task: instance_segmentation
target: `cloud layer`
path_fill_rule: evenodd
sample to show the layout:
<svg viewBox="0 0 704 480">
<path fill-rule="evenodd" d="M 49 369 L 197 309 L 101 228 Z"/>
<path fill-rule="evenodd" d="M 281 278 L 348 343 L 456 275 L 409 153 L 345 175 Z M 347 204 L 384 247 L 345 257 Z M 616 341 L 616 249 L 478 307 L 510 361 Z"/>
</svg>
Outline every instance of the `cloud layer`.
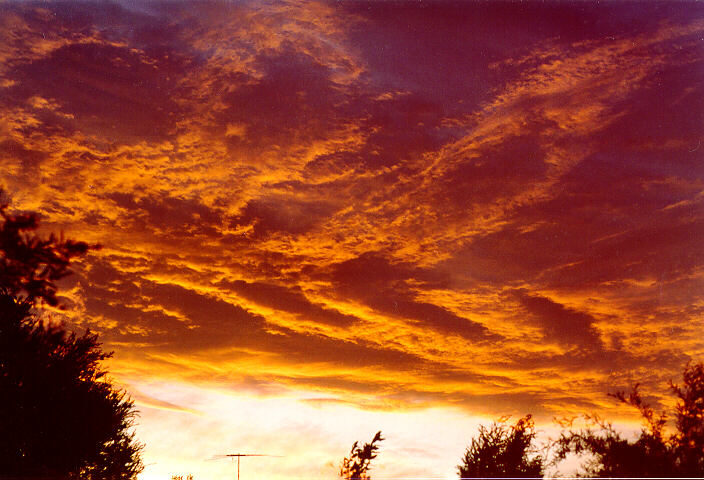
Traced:
<svg viewBox="0 0 704 480">
<path fill-rule="evenodd" d="M 160 379 L 276 397 L 302 391 L 315 393 L 315 400 L 385 410 L 448 406 L 486 415 L 531 412 L 544 417 L 610 406 L 603 394 L 637 381 L 659 390 L 689 360 L 701 359 L 704 215 L 702 44 L 704 11 L 699 4 L 658 5 L 426 4 L 241 2 L 233 5 L 169 3 L 147 4 L 5 4 L 0 15 L 0 161 L 3 183 L 17 209 L 41 212 L 45 228 L 103 245 L 65 285 L 68 319 L 76 328 L 93 328 L 116 354 L 113 371 L 125 383 Z M 178 410 L 172 402 L 152 397 L 147 404 Z"/>
</svg>

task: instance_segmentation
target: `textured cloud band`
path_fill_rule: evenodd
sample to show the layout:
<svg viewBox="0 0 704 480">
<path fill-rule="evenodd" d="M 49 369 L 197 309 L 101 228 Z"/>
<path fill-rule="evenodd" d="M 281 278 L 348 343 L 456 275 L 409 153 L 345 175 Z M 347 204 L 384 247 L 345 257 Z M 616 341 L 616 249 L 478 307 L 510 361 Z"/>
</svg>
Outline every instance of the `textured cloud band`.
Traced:
<svg viewBox="0 0 704 480">
<path fill-rule="evenodd" d="M 103 245 L 66 285 L 67 317 L 77 327 L 95 329 L 116 353 L 115 371 L 127 378 L 166 378 L 275 395 L 294 390 L 317 391 L 325 401 L 382 409 L 455 405 L 476 413 L 532 412 L 549 416 L 584 407 L 600 408 L 604 392 L 640 379 L 654 386 L 674 376 L 689 359 L 701 357 L 704 218 L 702 214 L 703 13 L 701 5 L 575 5 L 318 3 L 304 4 L 245 2 L 230 5 L 151 3 L 144 6 L 10 3 L 2 8 L 0 72 L 0 161 L 3 183 L 18 209 L 39 211 L 47 228 Z M 149 400 L 167 410 L 179 406 Z"/>
</svg>

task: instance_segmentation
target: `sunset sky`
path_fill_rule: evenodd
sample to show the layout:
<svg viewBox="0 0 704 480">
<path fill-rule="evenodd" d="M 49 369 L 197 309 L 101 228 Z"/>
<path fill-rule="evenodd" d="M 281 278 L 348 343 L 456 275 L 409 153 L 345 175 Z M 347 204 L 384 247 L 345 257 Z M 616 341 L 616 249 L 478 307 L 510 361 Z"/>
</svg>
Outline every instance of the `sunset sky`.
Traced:
<svg viewBox="0 0 704 480">
<path fill-rule="evenodd" d="M 80 332 L 89 327 L 115 355 L 108 365 L 112 378 L 131 393 L 140 412 L 136 436 L 145 443 L 143 480 L 193 473 L 195 480 L 233 479 L 233 463 L 208 457 L 235 452 L 282 455 L 242 460 L 242 478 L 332 479 L 354 440 L 369 441 L 378 429 L 385 437 L 372 477 L 450 477 L 478 424 L 506 415 L 533 413 L 546 436 L 554 418 L 592 411 L 629 424 L 635 419 L 606 394 L 640 382 L 651 403 L 666 405 L 668 379 L 677 380 L 685 364 L 704 359 L 704 3 L 613 3 L 269 2 L 122 2 L 110 3 L 0 3 L 0 184 L 11 198 L 13 211 L 37 211 L 44 230 L 103 245 L 81 261 L 61 287 L 67 311 L 53 314 Z"/>
</svg>

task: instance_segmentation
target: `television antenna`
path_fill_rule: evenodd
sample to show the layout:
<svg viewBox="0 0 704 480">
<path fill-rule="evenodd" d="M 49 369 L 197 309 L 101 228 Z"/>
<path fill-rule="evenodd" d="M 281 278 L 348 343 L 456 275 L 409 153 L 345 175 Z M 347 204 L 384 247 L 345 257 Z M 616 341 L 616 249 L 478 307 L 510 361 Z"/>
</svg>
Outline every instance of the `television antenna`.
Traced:
<svg viewBox="0 0 704 480">
<path fill-rule="evenodd" d="M 237 480 L 241 479 L 240 478 L 240 461 L 241 457 L 282 457 L 279 455 L 259 454 L 255 453 L 251 454 L 237 453 L 233 454 L 216 455 L 209 460 L 214 460 L 222 458 L 228 458 L 237 459 Z"/>
</svg>

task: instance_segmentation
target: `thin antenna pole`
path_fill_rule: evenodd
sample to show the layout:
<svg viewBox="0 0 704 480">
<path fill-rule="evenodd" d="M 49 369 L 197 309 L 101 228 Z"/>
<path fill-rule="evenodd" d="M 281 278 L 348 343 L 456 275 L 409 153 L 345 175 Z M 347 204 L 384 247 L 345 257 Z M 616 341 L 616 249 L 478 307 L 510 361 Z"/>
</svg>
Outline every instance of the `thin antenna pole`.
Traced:
<svg viewBox="0 0 704 480">
<path fill-rule="evenodd" d="M 279 455 L 257 454 L 247 454 L 237 453 L 235 454 L 217 455 L 210 460 L 213 460 L 218 458 L 231 457 L 234 461 L 235 456 L 237 459 L 237 480 L 240 480 L 240 459 L 245 456 L 250 457 L 280 457 Z"/>
</svg>

